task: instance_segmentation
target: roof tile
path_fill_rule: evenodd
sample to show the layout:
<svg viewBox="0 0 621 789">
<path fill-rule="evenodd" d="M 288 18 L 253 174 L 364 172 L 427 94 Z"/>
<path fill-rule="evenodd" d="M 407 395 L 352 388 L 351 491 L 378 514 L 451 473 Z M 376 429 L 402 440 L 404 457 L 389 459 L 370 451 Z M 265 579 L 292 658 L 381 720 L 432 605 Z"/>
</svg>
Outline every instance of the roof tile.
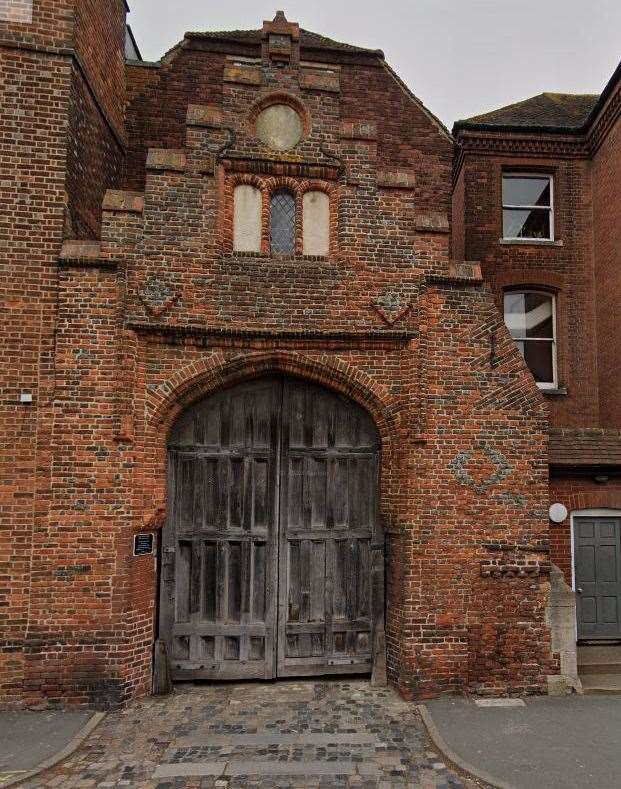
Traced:
<svg viewBox="0 0 621 789">
<path fill-rule="evenodd" d="M 621 430 L 611 430 L 595 428 L 557 429 L 550 430 L 549 447 L 549 462 L 553 465 L 574 466 L 621 465 Z"/>
<path fill-rule="evenodd" d="M 577 130 L 583 127 L 598 100 L 599 95 L 581 94 L 543 93 L 537 96 L 507 106 L 499 109 L 456 122 L 455 128 L 513 128 L 517 127 L 566 130 Z"/>
<path fill-rule="evenodd" d="M 300 43 L 302 48 L 327 50 L 334 51 L 378 55 L 383 57 L 383 51 L 360 47 L 350 44 L 336 41 L 311 31 L 300 29 Z M 193 38 L 223 40 L 244 44 L 260 43 L 263 35 L 263 30 L 235 30 L 231 31 L 188 32 L 185 37 Z"/>
</svg>

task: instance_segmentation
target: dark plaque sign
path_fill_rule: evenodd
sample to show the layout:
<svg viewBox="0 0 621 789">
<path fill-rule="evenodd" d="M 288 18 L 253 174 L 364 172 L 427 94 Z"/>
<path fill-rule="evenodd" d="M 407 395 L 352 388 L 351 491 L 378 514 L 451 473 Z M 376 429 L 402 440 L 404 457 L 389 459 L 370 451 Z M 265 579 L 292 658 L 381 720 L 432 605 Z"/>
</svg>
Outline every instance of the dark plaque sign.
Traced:
<svg viewBox="0 0 621 789">
<path fill-rule="evenodd" d="M 154 550 L 154 537 L 153 533 L 142 533 L 134 535 L 134 556 L 139 556 L 153 554 Z"/>
</svg>

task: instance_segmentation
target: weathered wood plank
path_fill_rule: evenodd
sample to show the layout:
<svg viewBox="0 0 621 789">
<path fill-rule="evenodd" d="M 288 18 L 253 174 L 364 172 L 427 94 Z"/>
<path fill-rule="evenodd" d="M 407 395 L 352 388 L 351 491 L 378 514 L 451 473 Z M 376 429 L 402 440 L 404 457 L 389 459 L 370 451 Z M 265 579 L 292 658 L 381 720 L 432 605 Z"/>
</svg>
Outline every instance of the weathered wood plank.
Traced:
<svg viewBox="0 0 621 789">
<path fill-rule="evenodd" d="M 252 600 L 252 620 L 261 622 L 265 620 L 266 584 L 266 574 L 267 570 L 266 557 L 266 543 L 255 542 L 253 545 L 253 577 Z"/>
<path fill-rule="evenodd" d="M 228 588 L 227 601 L 228 605 L 227 614 L 227 620 L 233 622 L 239 622 L 241 617 L 241 543 L 237 542 L 229 542 L 228 547 Z"/>
<path fill-rule="evenodd" d="M 217 544 L 214 542 L 205 542 L 203 547 L 204 553 L 204 599 L 203 620 L 210 622 L 216 622 L 216 616 L 217 578 Z"/>
<path fill-rule="evenodd" d="M 176 574 L 176 621 L 185 622 L 190 622 L 190 588 L 191 566 L 192 542 L 185 541 L 179 543 L 177 551 Z"/>
</svg>

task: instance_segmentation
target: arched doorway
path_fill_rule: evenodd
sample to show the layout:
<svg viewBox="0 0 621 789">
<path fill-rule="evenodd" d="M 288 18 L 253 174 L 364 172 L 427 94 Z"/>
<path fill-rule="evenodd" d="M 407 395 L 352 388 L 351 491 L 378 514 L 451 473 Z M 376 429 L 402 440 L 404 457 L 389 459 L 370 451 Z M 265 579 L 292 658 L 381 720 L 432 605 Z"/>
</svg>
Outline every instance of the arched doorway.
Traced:
<svg viewBox="0 0 621 789">
<path fill-rule="evenodd" d="M 378 517 L 379 436 L 370 415 L 354 402 L 334 392 L 302 380 L 273 375 L 223 390 L 195 404 L 181 415 L 171 431 L 168 448 L 168 519 L 163 531 L 159 636 L 167 641 L 174 679 L 231 679 L 371 672 L 375 637 L 384 620 L 384 543 Z"/>
</svg>

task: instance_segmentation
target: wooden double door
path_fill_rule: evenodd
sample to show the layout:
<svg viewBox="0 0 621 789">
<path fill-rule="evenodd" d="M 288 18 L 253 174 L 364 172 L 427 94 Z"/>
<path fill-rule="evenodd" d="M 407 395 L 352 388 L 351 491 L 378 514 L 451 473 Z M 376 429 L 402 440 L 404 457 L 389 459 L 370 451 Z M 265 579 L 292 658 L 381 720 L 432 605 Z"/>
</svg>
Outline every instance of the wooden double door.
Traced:
<svg viewBox="0 0 621 789">
<path fill-rule="evenodd" d="M 371 671 L 375 636 L 384 619 L 384 540 L 378 521 L 379 438 L 371 417 L 355 403 L 330 391 L 297 379 L 277 376 L 253 381 L 215 394 L 186 411 L 174 427 L 169 440 L 169 515 L 162 537 L 159 636 L 166 640 L 174 679 L 220 679 L 263 678 Z"/>
</svg>

